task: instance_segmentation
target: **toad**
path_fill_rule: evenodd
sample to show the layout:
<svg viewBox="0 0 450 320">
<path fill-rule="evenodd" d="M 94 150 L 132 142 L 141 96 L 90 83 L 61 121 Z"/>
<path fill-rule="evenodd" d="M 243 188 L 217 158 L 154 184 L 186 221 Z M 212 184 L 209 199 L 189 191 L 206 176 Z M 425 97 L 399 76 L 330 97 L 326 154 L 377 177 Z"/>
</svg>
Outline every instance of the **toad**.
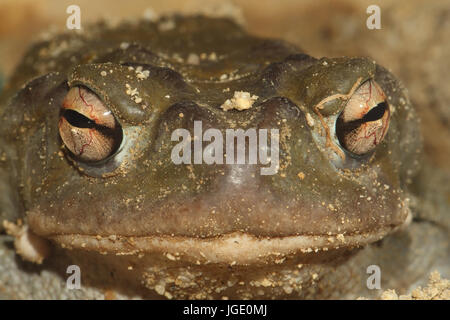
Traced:
<svg viewBox="0 0 450 320">
<path fill-rule="evenodd" d="M 67 256 L 70 262 L 80 266 L 83 284 L 143 297 L 190 298 L 346 298 L 369 292 L 366 282 L 368 265 L 380 266 L 383 287 L 407 289 L 429 269 L 409 267 L 419 260 L 431 268 L 438 246 L 417 256 L 415 249 L 430 247 L 429 231 L 441 230 L 435 224 L 415 223 L 411 188 L 420 168 L 421 142 L 418 119 L 404 88 L 389 71 L 367 58 L 349 57 L 315 59 L 287 42 L 250 36 L 232 21 L 199 16 L 183 17 L 174 16 L 154 22 L 125 23 L 113 28 L 100 24 L 83 33 L 66 32 L 31 47 L 1 95 L 0 217 L 7 232 L 15 237 L 16 250 L 25 259 L 44 264 L 58 254 Z M 210 157 L 221 160 L 226 151 L 225 161 L 204 161 Z M 254 141 L 268 141 L 266 149 Z M 196 122 L 203 127 L 200 133 L 194 130 Z M 219 143 L 220 137 L 227 137 L 226 146 Z M 271 171 L 262 175 L 270 160 Z M 186 139 L 173 134 L 182 130 Z M 174 155 L 186 161 L 174 161 Z M 228 139 L 229 129 L 235 135 Z"/>
</svg>

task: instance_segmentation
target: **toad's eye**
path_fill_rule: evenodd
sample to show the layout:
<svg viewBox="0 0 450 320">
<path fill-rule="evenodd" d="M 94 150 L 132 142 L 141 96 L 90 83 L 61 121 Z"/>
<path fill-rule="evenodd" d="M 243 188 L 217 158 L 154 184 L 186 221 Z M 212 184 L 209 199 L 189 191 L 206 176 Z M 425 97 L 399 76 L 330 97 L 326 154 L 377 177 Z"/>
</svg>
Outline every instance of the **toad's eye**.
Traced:
<svg viewBox="0 0 450 320">
<path fill-rule="evenodd" d="M 382 141 L 386 134 L 389 126 L 390 110 L 384 93 L 377 83 L 372 80 L 368 80 L 359 87 L 352 96 L 336 121 L 336 134 L 341 145 L 350 152 L 357 155 L 363 155 L 371 151 Z"/>
<path fill-rule="evenodd" d="M 62 106 L 59 123 L 59 133 L 66 147 L 80 160 L 93 162 L 102 160 L 113 154 L 118 148 L 122 140 L 122 129 L 110 110 L 106 107 L 96 94 L 84 87 L 77 86 L 70 89 L 65 98 Z"/>
</svg>

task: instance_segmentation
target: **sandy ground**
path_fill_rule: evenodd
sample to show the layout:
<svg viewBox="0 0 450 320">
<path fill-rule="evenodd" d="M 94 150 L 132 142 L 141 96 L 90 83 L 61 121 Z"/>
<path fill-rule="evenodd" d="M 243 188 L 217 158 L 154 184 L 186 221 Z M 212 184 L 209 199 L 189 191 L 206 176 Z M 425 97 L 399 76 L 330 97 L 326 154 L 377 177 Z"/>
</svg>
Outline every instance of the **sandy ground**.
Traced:
<svg viewBox="0 0 450 320">
<path fill-rule="evenodd" d="M 424 288 L 420 287 L 415 289 L 409 294 L 403 295 L 399 295 L 393 290 L 387 290 L 382 293 L 381 298 L 383 300 L 450 300 L 450 281 L 446 279 L 441 279 L 441 278 L 438 272 L 432 272 L 429 277 L 428 285 Z"/>
<path fill-rule="evenodd" d="M 192 13 L 202 12 L 234 16 L 252 33 L 263 36 L 283 38 L 301 47 L 309 54 L 315 56 L 369 56 L 392 71 L 406 86 L 422 120 L 422 130 L 425 140 L 425 152 L 434 165 L 446 171 L 450 170 L 450 109 L 448 105 L 450 97 L 450 1 L 446 0 L 388 0 L 380 1 L 382 30 L 369 30 L 366 26 L 366 8 L 374 1 L 358 0 L 323 1 L 313 0 L 276 0 L 221 1 L 211 0 L 168 0 L 158 1 L 138 0 L 125 2 L 101 0 L 78 0 L 77 4 L 81 7 L 83 26 L 102 18 L 114 23 L 123 19 L 134 19 L 143 15 L 156 15 L 173 12 Z M 60 0 L 0 0 L 0 70 L 6 78 L 18 63 L 22 54 L 39 33 L 51 29 L 56 30 L 65 28 L 66 8 L 74 1 Z M 448 298 L 448 280 L 438 279 L 436 274 L 431 274 L 429 286 L 402 298 Z M 387 290 L 382 298 L 400 298 L 394 293 Z M 450 193 L 447 200 L 450 204 Z"/>
</svg>

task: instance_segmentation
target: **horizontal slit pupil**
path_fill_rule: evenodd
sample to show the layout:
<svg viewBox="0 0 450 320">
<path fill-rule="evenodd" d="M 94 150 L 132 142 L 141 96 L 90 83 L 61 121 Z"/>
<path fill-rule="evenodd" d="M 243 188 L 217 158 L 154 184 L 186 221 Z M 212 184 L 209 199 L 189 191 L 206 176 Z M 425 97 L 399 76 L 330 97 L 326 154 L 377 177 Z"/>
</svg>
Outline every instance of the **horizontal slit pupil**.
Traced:
<svg viewBox="0 0 450 320">
<path fill-rule="evenodd" d="M 387 104 L 386 102 L 382 102 L 380 103 L 369 111 L 361 120 L 364 122 L 369 122 L 378 120 L 382 118 L 387 108 Z"/>
<path fill-rule="evenodd" d="M 81 114 L 73 110 L 67 109 L 63 111 L 63 116 L 72 126 L 80 128 L 94 128 L 96 124 L 95 123 L 95 122 Z"/>
</svg>

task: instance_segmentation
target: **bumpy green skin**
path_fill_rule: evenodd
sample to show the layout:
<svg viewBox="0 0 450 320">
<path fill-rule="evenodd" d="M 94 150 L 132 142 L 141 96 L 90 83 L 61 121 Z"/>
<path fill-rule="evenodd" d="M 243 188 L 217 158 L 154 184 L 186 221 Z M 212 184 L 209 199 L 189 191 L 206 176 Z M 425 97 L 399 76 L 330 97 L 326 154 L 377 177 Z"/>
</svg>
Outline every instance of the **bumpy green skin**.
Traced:
<svg viewBox="0 0 450 320">
<path fill-rule="evenodd" d="M 100 24 L 86 34 L 64 34 L 33 46 L 4 89 L 1 98 L 0 218 L 12 220 L 23 217 L 37 235 L 50 238 L 56 235 L 180 236 L 187 238 L 213 238 L 235 232 L 269 238 L 299 235 L 352 235 L 391 231 L 404 222 L 408 211 L 406 200 L 408 184 L 417 171 L 420 143 L 417 119 L 404 90 L 390 73 L 370 60 L 362 58 L 314 59 L 282 41 L 262 39 L 250 36 L 229 20 L 200 17 L 171 17 L 175 26 L 169 30 L 160 27 L 162 22 L 140 22 L 111 29 Z M 354 158 L 347 153 L 344 162 L 325 144 L 324 131 L 315 107 L 320 101 L 334 94 L 347 95 L 355 85 L 374 78 L 386 94 L 391 110 L 390 128 L 384 141 L 368 157 Z M 193 137 L 193 120 L 203 121 L 203 129 L 216 128 L 223 132 L 228 128 L 275 128 L 280 130 L 280 169 L 276 175 L 263 176 L 259 174 L 261 165 L 175 165 L 169 157 L 176 142 L 171 142 L 171 133 L 178 128 L 188 129 Z M 58 132 L 58 122 L 62 100 L 70 87 L 81 84 L 93 90 L 112 111 L 124 130 L 124 144 L 115 155 L 98 164 L 81 163 L 64 148 Z M 246 91 L 259 97 L 251 109 L 223 111 L 220 107 L 236 91 Z M 347 99 L 334 99 L 319 112 L 328 121 L 332 121 L 343 109 Z M 201 59 L 199 64 L 187 64 L 189 54 L 215 53 L 217 58 Z M 126 92 L 126 84 L 137 89 L 143 101 L 137 105 Z M 129 66 L 141 66 L 151 74 L 147 79 L 138 79 Z M 314 119 L 314 128 L 307 124 L 307 113 Z M 340 148 L 334 134 L 331 141 Z M 298 179 L 301 171 L 306 178 Z"/>
</svg>

